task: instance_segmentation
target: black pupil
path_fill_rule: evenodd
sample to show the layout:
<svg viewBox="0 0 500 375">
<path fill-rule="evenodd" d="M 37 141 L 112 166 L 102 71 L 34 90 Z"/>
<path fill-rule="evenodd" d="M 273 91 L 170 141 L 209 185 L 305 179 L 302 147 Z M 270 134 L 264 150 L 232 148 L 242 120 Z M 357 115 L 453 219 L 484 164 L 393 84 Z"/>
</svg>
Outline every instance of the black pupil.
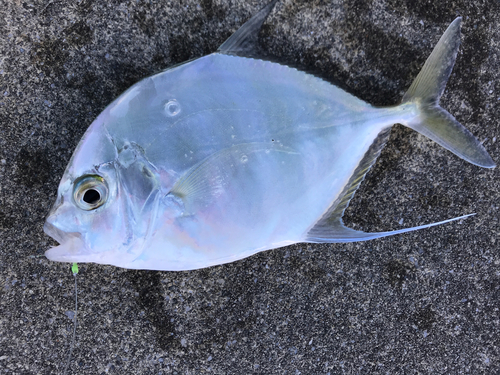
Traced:
<svg viewBox="0 0 500 375">
<path fill-rule="evenodd" d="M 100 199 L 100 195 L 98 191 L 94 189 L 90 189 L 85 192 L 83 197 L 83 201 L 88 204 L 96 204 Z"/>
</svg>

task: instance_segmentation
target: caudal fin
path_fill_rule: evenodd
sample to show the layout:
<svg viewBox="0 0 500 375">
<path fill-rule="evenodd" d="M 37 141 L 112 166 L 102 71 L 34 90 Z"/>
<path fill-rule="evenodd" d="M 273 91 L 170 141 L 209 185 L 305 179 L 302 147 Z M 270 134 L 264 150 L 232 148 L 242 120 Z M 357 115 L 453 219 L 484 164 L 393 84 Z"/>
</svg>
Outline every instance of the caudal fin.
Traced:
<svg viewBox="0 0 500 375">
<path fill-rule="evenodd" d="M 439 100 L 443 92 L 454 65 L 460 42 L 460 31 L 461 17 L 453 21 L 441 38 L 424 65 L 422 69 L 402 99 L 403 104 L 411 102 L 417 105 L 420 111 L 415 120 L 405 125 L 421 133 L 470 163 L 487 168 L 495 168 L 495 163 L 485 149 L 473 135 L 448 112 L 439 106 Z"/>
<path fill-rule="evenodd" d="M 460 26 L 461 18 L 457 18 L 448 28 L 439 41 L 420 72 L 403 98 L 403 102 L 418 108 L 418 114 L 415 118 L 405 125 L 435 141 L 458 156 L 476 165 L 492 169 L 496 165 L 480 142 L 448 112 L 442 108 L 438 104 L 452 70 L 460 42 Z M 310 229 L 305 237 L 304 242 L 324 243 L 364 241 L 431 227 L 472 216 L 472 214 L 454 218 L 439 222 L 387 232 L 368 233 L 351 229 L 344 226 L 342 218 L 345 209 L 364 176 L 379 154 L 387 138 L 387 132 L 379 135 L 368 151 L 342 192 L 322 218 Z"/>
</svg>

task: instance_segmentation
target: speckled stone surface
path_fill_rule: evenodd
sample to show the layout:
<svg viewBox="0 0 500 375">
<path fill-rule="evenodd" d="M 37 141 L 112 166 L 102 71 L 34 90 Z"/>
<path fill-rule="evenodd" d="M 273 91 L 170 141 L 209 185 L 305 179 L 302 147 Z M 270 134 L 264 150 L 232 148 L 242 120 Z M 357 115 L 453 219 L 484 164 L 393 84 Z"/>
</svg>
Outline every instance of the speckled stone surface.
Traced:
<svg viewBox="0 0 500 375">
<path fill-rule="evenodd" d="M 269 251 L 232 264 L 187 272 L 130 271 L 107 266 L 81 264 L 78 279 L 79 310 L 76 342 L 68 373 L 77 374 L 367 374 L 500 374 L 500 276 L 499 169 L 487 170 L 468 164 L 419 134 L 396 124 L 384 151 L 348 209 L 346 223 L 359 230 L 386 230 L 421 224 L 474 212 L 476 217 L 423 231 L 363 243 L 310 246 L 305 244 Z M 1 0 L 0 11 L 0 374 L 61 374 L 68 355 L 74 311 L 74 279 L 67 264 L 49 262 L 42 254 L 54 242 L 42 232 L 43 220 L 55 198 L 57 185 L 73 150 L 88 125 L 109 102 L 136 81 L 176 63 L 211 52 L 267 1 L 232 0 L 126 1 L 45 1 Z M 481 140 L 496 162 L 500 162 L 500 23 L 498 1 L 397 1 L 389 0 L 325 1 L 281 0 L 264 27 L 261 40 L 263 49 L 334 81 L 352 93 L 376 105 L 397 104 L 448 24 L 457 16 L 463 16 L 462 44 L 457 63 L 441 103 Z"/>
</svg>

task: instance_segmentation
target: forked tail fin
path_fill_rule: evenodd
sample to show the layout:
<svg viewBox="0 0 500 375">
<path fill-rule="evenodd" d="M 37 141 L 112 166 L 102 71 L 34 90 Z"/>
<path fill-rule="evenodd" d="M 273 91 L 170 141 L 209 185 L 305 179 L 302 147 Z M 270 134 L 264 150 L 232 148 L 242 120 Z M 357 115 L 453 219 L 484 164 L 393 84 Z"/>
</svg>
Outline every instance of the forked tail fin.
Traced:
<svg viewBox="0 0 500 375">
<path fill-rule="evenodd" d="M 402 99 L 403 103 L 413 102 L 419 109 L 419 115 L 412 122 L 405 125 L 421 133 L 470 163 L 487 168 L 495 168 L 495 163 L 485 149 L 475 137 L 448 112 L 439 106 L 439 100 L 443 92 L 454 65 L 460 42 L 460 30 L 461 18 L 459 17 L 452 22 L 440 39 L 418 75 Z"/>
</svg>

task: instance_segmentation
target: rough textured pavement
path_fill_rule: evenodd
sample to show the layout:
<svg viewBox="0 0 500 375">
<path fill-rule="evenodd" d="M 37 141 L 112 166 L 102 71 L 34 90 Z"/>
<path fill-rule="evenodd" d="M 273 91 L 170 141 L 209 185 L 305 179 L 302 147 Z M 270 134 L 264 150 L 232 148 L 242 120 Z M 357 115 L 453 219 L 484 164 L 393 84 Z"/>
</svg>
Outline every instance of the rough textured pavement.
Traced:
<svg viewBox="0 0 500 375">
<path fill-rule="evenodd" d="M 348 209 L 346 220 L 350 226 L 370 231 L 417 225 L 474 212 L 476 217 L 422 231 L 364 243 L 310 246 L 302 244 L 263 253 L 235 263 L 191 272 L 130 271 L 108 266 L 80 264 L 78 328 L 69 374 L 200 374 L 204 373 L 235 374 L 417 374 L 500 374 L 500 277 L 499 168 L 488 170 L 470 165 L 417 133 L 396 124 L 387 147 Z M 47 261 L 42 253 L 55 243 L 42 232 L 43 220 L 55 198 L 58 182 L 75 146 L 90 123 L 109 102 L 137 80 L 177 63 L 209 53 L 268 1 L 219 0 L 123 1 L 45 1 L 0 0 L 0 374 L 61 374 L 68 354 L 74 310 L 74 281 L 69 265 Z M 463 16 L 462 44 L 457 63 L 441 103 L 480 139 L 498 164 L 500 160 L 500 22 L 498 1 L 437 1 L 427 2 L 382 0 L 332 1 L 281 0 L 264 27 L 261 40 L 263 49 L 334 81 L 353 94 L 376 105 L 397 104 L 448 24 L 457 16 Z"/>
</svg>

